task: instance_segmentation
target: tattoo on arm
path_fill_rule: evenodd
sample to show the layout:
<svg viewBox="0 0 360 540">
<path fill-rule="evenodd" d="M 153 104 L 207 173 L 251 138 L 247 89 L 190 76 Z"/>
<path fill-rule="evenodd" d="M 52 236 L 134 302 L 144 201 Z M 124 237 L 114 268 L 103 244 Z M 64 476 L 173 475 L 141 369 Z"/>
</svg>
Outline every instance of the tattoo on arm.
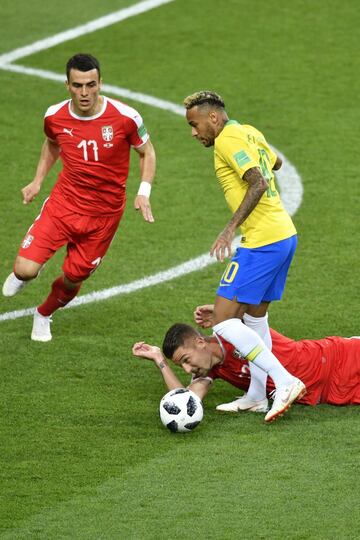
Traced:
<svg viewBox="0 0 360 540">
<path fill-rule="evenodd" d="M 267 182 L 257 167 L 253 167 L 246 172 L 243 178 L 248 182 L 249 186 L 245 196 L 237 211 L 235 212 L 231 221 L 236 227 L 242 224 L 250 214 L 254 208 L 255 208 L 261 197 L 268 187 Z"/>
<path fill-rule="evenodd" d="M 162 361 L 158 363 L 158 367 L 160 370 L 164 369 L 167 365 L 164 361 Z"/>
</svg>

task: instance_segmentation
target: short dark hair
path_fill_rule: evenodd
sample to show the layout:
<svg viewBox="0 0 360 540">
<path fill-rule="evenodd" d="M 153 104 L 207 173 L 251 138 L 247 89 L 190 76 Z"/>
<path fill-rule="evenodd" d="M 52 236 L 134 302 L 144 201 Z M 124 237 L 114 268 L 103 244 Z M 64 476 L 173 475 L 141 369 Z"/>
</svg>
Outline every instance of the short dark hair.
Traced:
<svg viewBox="0 0 360 540">
<path fill-rule="evenodd" d="M 175 352 L 179 347 L 184 345 L 185 341 L 189 338 L 193 337 L 202 336 L 199 332 L 191 326 L 187 324 L 183 323 L 176 323 L 168 329 L 165 335 L 162 347 L 163 352 L 166 357 L 170 359 L 172 358 Z"/>
<path fill-rule="evenodd" d="M 69 59 L 66 65 L 66 70 L 67 80 L 69 81 L 70 70 L 75 69 L 84 72 L 94 69 L 98 70 L 99 80 L 101 75 L 100 72 L 100 65 L 98 60 L 93 56 L 89 54 L 79 53 Z"/>
<path fill-rule="evenodd" d="M 225 105 L 224 101 L 220 95 L 212 91 L 204 90 L 206 91 L 200 91 L 195 93 L 188 96 L 184 99 L 184 107 L 188 110 L 196 106 L 200 106 L 205 104 L 217 108 L 224 109 Z"/>
</svg>

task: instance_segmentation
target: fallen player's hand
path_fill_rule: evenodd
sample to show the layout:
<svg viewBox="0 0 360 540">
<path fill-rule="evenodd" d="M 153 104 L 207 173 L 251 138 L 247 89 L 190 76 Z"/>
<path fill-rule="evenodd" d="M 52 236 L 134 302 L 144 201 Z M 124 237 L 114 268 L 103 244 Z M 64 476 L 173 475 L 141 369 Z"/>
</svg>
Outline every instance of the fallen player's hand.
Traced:
<svg viewBox="0 0 360 540">
<path fill-rule="evenodd" d="M 212 327 L 213 323 L 213 319 L 214 305 L 203 305 L 201 306 L 197 306 L 194 312 L 194 317 L 195 323 L 203 328 L 208 328 Z"/>
<path fill-rule="evenodd" d="M 139 357 L 150 360 L 155 361 L 163 358 L 160 348 L 156 346 L 150 345 L 144 342 L 138 342 L 133 345 L 132 350 L 133 355 Z"/>
</svg>

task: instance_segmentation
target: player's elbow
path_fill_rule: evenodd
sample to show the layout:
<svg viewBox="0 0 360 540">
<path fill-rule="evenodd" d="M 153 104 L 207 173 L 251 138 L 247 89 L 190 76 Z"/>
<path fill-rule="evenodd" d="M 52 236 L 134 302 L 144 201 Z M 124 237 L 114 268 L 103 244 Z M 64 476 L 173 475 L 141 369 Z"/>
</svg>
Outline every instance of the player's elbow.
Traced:
<svg viewBox="0 0 360 540">
<path fill-rule="evenodd" d="M 145 156 L 151 159 L 155 160 L 156 158 L 155 149 L 152 143 L 149 138 L 146 144 L 145 149 Z"/>
<path fill-rule="evenodd" d="M 258 190 L 260 194 L 261 195 L 266 192 L 269 186 L 268 183 L 265 178 L 262 177 L 258 184 Z"/>
</svg>

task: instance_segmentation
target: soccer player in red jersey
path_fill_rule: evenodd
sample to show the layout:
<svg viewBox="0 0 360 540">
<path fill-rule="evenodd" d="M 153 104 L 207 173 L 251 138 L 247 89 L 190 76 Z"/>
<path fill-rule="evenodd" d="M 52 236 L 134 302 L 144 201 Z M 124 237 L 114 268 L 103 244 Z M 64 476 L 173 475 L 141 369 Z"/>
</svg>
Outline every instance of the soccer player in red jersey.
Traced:
<svg viewBox="0 0 360 540">
<path fill-rule="evenodd" d="M 303 340 L 295 341 L 271 329 L 271 335 L 273 342 L 273 352 L 290 373 L 304 381 L 308 393 L 297 401 L 308 406 L 320 403 L 339 405 L 360 404 L 360 337 L 346 338 L 334 336 L 318 340 Z M 187 324 L 177 323 L 168 330 L 163 343 L 163 353 L 176 364 L 182 367 L 186 373 L 192 374 L 192 381 L 188 387 L 203 399 L 215 379 L 222 379 L 247 392 L 250 382 L 250 372 L 247 361 L 243 357 L 241 351 L 215 333 L 211 336 L 206 337 Z M 159 348 L 140 341 L 133 346 L 133 355 L 152 360 L 159 369 L 169 390 L 183 386 L 169 366 Z M 222 411 L 237 412 L 243 410 L 261 412 L 267 412 L 267 399 L 252 403 L 246 402 L 246 395 L 228 404 L 219 405 L 217 409 Z M 273 392 L 275 388 L 272 378 L 267 379 L 267 397 Z"/>
<path fill-rule="evenodd" d="M 44 121 L 45 140 L 33 181 L 22 189 L 23 202 L 28 205 L 40 192 L 43 181 L 59 157 L 63 166 L 50 196 L 45 202 L 39 215 L 29 229 L 23 240 L 14 264 L 14 270 L 5 281 L 2 292 L 6 296 L 12 296 L 21 290 L 26 283 L 37 277 L 44 264 L 61 246 L 66 245 L 67 252 L 62 269 L 64 273 L 53 282 L 49 296 L 35 311 L 31 338 L 36 341 L 48 341 L 52 339 L 50 328 L 51 316 L 54 311 L 70 302 L 77 294 L 82 284 L 100 264 L 115 234 L 124 211 L 126 199 L 126 184 L 129 168 L 130 151 L 133 146 L 139 156 L 140 166 L 140 185 L 134 204 L 136 210 L 140 210 L 145 221 L 150 223 L 154 221 L 149 200 L 156 162 L 155 152 L 140 114 L 129 106 L 100 94 L 102 84 L 99 61 L 89 54 L 77 54 L 67 61 L 66 71 L 67 77 L 66 85 L 71 98 L 48 108 Z"/>
</svg>

